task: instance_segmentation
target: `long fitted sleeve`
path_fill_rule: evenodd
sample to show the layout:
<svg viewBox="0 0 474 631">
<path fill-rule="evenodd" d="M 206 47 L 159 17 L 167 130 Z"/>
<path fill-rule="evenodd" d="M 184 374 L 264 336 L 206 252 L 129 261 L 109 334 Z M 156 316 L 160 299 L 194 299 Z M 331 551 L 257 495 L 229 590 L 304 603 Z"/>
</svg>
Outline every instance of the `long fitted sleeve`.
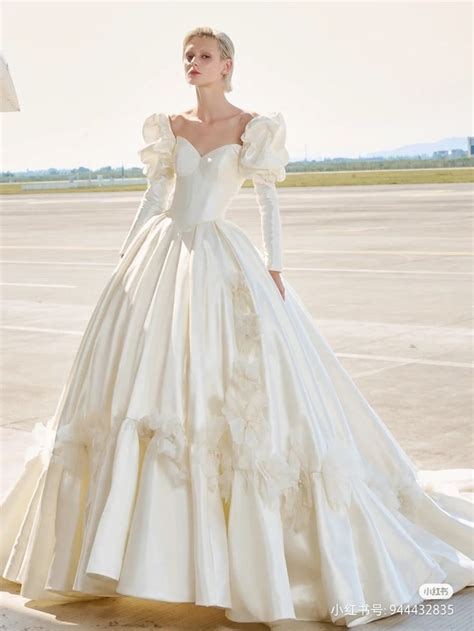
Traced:
<svg viewBox="0 0 474 631">
<path fill-rule="evenodd" d="M 260 215 L 262 240 L 265 266 L 270 270 L 282 271 L 283 267 L 282 254 L 282 234 L 280 210 L 277 188 L 274 183 L 270 183 L 256 180 L 254 184 Z"/>
<path fill-rule="evenodd" d="M 168 208 L 173 195 L 176 179 L 173 160 L 173 153 L 176 141 L 169 124 L 166 113 L 153 113 L 144 120 L 142 131 L 143 138 L 146 144 L 137 152 L 144 166 L 142 170 L 147 179 L 147 187 L 143 195 L 131 226 L 127 235 L 121 246 L 120 255 L 123 256 L 125 252 L 143 227 L 151 217 L 165 212 Z"/>
<path fill-rule="evenodd" d="M 285 180 L 286 174 L 285 166 L 289 160 L 289 155 L 285 146 L 286 136 L 286 128 L 284 119 L 281 112 L 264 115 L 258 115 L 249 121 L 242 136 L 243 144 L 239 166 L 243 176 L 253 181 L 260 217 L 263 251 L 263 260 L 268 270 L 283 271 L 282 231 L 279 202 L 276 182 Z"/>
</svg>

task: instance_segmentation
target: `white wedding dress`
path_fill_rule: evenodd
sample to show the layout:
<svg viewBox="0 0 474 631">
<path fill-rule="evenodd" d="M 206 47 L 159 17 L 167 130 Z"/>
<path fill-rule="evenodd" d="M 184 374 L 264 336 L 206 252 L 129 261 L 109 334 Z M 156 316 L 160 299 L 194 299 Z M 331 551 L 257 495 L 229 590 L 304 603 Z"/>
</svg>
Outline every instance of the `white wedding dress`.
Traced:
<svg viewBox="0 0 474 631">
<path fill-rule="evenodd" d="M 251 118 L 238 144 L 221 145 L 202 156 L 186 138 L 174 135 L 165 112 L 148 116 L 143 129 L 146 146 L 139 150 L 149 184 L 122 250 L 122 255 L 90 318 L 54 415 L 33 430 L 39 444 L 26 455 L 24 469 L 2 504 L 1 576 L 21 584 L 21 596 L 33 599 L 79 600 L 118 595 L 223 607 L 229 620 L 270 622 L 285 619 L 318 620 L 351 627 L 391 614 L 390 607 L 423 602 L 418 590 L 423 583 L 448 582 L 456 592 L 473 583 L 473 506 L 454 479 L 452 492 L 442 486 L 448 477 L 418 471 L 343 368 L 287 278 L 285 301 L 267 270 L 282 270 L 282 243 L 276 181 L 283 181 L 288 160 L 283 116 L 278 112 Z M 227 209 L 247 177 L 253 180 L 261 216 L 264 257 L 242 229 L 225 217 Z"/>
</svg>

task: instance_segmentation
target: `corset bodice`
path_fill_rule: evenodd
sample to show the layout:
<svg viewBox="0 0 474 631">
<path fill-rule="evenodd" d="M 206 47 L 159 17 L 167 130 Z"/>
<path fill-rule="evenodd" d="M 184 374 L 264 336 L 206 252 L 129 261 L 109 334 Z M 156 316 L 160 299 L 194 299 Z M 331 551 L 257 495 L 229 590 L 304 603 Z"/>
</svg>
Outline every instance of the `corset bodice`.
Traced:
<svg viewBox="0 0 474 631">
<path fill-rule="evenodd" d="M 237 144 L 225 144 L 202 155 L 195 148 L 185 137 L 177 136 L 173 155 L 176 181 L 172 201 L 167 213 L 176 223 L 179 230 L 186 230 L 201 222 L 223 219 L 232 200 L 241 187 L 245 179 L 238 168 L 238 163 L 241 147 Z"/>
</svg>

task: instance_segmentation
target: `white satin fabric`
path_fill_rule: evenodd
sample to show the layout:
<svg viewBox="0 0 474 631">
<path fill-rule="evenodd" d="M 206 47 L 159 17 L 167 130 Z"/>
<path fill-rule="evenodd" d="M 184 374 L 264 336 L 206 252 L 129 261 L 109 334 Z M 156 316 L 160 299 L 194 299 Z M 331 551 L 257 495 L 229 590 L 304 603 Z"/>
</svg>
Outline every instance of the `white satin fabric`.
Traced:
<svg viewBox="0 0 474 631">
<path fill-rule="evenodd" d="M 282 271 L 282 240 L 278 198 L 275 183 L 286 178 L 285 166 L 290 159 L 285 145 L 286 139 L 286 123 L 280 112 L 254 116 L 247 124 L 240 138 L 241 144 L 226 144 L 215 148 L 201 156 L 194 146 L 184 137 L 174 135 L 168 115 L 162 111 L 148 116 L 144 121 L 142 132 L 145 144 L 138 153 L 144 165 L 143 172 L 149 182 L 131 227 L 119 251 L 123 255 L 139 230 L 151 216 L 165 212 L 172 203 L 174 219 L 186 228 L 202 221 L 224 217 L 228 206 L 246 178 L 251 179 L 254 185 L 261 221 L 263 257 L 267 269 Z M 236 151 L 237 159 L 230 171 L 226 162 L 215 162 L 216 153 Z M 212 185 L 222 170 L 226 171 L 222 187 L 216 188 Z M 202 163 L 207 164 L 207 169 L 195 168 Z"/>
<path fill-rule="evenodd" d="M 241 147 L 229 144 L 201 157 L 188 141 L 177 139 L 150 181 L 157 180 L 171 164 L 174 193 L 171 204 L 138 225 L 91 315 L 53 418 L 36 426 L 37 448 L 28 453 L 23 472 L 1 506 L 0 575 L 20 584 L 22 597 L 68 600 L 121 595 L 222 607 L 230 620 L 243 622 L 294 619 L 327 621 L 350 627 L 383 617 L 365 607 L 405 605 L 423 601 L 417 589 L 426 582 L 448 582 L 455 592 L 473 583 L 472 471 L 419 472 L 343 368 L 290 283 L 285 278 L 286 300 L 281 296 L 258 249 L 238 226 L 226 219 L 226 209 L 243 182 Z M 274 175 L 282 165 L 268 149 L 259 171 Z"/>
</svg>

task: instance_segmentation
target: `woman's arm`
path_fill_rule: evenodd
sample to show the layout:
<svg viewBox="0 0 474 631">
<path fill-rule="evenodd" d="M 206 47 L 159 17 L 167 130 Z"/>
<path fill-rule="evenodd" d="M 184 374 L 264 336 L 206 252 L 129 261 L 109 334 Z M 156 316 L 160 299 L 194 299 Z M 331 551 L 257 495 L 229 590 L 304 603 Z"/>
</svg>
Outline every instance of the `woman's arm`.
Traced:
<svg viewBox="0 0 474 631">
<path fill-rule="evenodd" d="M 260 214 L 262 238 L 265 264 L 284 299 L 284 287 L 281 279 L 280 274 L 283 269 L 282 238 L 282 233 L 279 201 L 277 189 L 275 183 L 261 181 L 262 180 L 253 180 Z"/>
</svg>

